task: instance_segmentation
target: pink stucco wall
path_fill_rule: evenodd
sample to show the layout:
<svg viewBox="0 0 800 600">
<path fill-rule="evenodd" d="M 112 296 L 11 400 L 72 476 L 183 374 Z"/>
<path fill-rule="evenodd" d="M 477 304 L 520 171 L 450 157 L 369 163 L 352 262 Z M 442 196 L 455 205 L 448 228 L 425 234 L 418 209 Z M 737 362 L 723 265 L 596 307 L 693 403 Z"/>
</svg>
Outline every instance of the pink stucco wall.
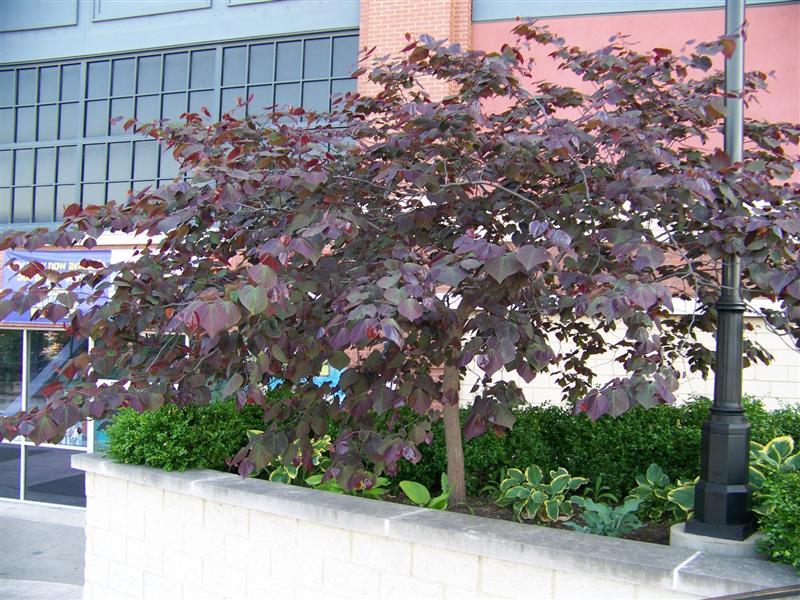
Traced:
<svg viewBox="0 0 800 600">
<path fill-rule="evenodd" d="M 746 17 L 749 25 L 745 59 L 747 69 L 774 72 L 775 76 L 769 80 L 769 93 L 761 95 L 759 104 L 748 107 L 746 116 L 774 121 L 800 122 L 800 3 L 748 7 Z M 714 39 L 724 32 L 724 11 L 720 9 L 666 11 L 543 19 L 538 22 L 549 26 L 551 31 L 565 38 L 568 43 L 592 50 L 607 45 L 609 37 L 617 33 L 631 34 L 630 41 L 638 42 L 638 48 L 644 51 L 657 47 L 664 47 L 679 51 L 688 40 L 706 41 Z M 473 23 L 473 48 L 494 52 L 504 43 L 514 42 L 514 36 L 510 33 L 515 21 Z M 559 83 L 575 85 L 570 73 L 556 70 L 554 62 L 546 56 L 546 52 L 534 53 L 537 60 L 536 78 Z"/>
</svg>

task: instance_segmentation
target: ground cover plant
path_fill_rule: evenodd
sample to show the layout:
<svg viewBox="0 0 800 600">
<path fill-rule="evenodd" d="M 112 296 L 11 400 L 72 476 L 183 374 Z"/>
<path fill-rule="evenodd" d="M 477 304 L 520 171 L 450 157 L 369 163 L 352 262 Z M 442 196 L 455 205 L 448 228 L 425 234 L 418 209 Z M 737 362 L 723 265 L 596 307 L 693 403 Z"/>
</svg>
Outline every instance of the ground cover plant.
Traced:
<svg viewBox="0 0 800 600">
<path fill-rule="evenodd" d="M 313 471 L 314 442 L 336 425 L 327 473 L 344 489 L 371 489 L 382 474 L 395 475 L 403 461 L 418 462 L 435 420 L 442 419 L 452 502 L 466 499 L 467 484 L 458 401 L 460 383 L 468 367 L 479 373 L 463 428 L 466 439 L 511 430 L 522 391 L 512 382 L 492 379 L 503 368 L 528 381 L 543 372 L 557 372 L 566 400 L 593 419 L 672 402 L 681 374 L 674 366 L 686 357 L 695 372 L 708 373 L 713 357 L 695 336 L 715 327 L 719 259 L 732 253 L 740 257 L 747 298 L 767 297 L 778 307 L 763 314 L 772 326 L 796 341 L 800 335 L 800 206 L 790 145 L 800 141 L 797 125 L 746 122 L 744 165 L 734 164 L 714 143 L 725 113 L 721 74 L 710 71 L 713 53 L 730 54 L 733 38 L 695 46 L 683 55 L 659 48 L 642 52 L 618 38 L 596 52 L 580 50 L 542 28 L 520 23 L 518 44 L 544 44 L 556 62 L 592 86 L 589 92 L 535 81 L 537 69 L 512 45 L 496 53 L 470 52 L 427 37 L 411 41 L 401 57 L 382 60 L 367 73 L 379 92 L 371 98 L 350 93 L 326 116 L 291 108 L 241 120 L 226 114 L 219 123 L 194 112 L 176 124 L 125 124 L 161 142 L 181 164 L 180 176 L 166 186 L 136 192 L 126 204 L 67 207 L 61 228 L 6 234 L 0 248 L 93 247 L 103 232 L 137 233 L 154 238 L 130 259 L 107 267 L 86 258 L 75 272 L 56 273 L 35 262 L 16 266 L 29 283 L 18 291 L 0 291 L 0 316 L 30 309 L 54 322 L 67 318 L 69 333 L 93 338 L 92 350 L 71 360 L 47 389 L 47 406 L 0 419 L 2 438 L 23 435 L 36 442 L 60 440 L 68 426 L 88 417 L 100 418 L 125 405 L 145 411 L 167 404 L 206 404 L 219 384 L 240 404 L 262 408 L 263 423 L 233 460 L 242 476 L 262 472 L 276 459 Z M 598 384 L 586 362 L 604 352 L 614 352 L 626 375 Z M 326 363 L 343 369 L 339 395 L 310 381 Z M 431 99 L 417 82 L 428 76 L 449 82 L 453 94 L 441 100 Z M 267 403 L 266 386 L 277 377 L 295 386 L 292 397 Z M 745 100 L 764 87 L 766 75 L 753 72 L 746 77 Z M 698 301 L 695 314 L 675 315 L 672 300 Z M 759 347 L 747 343 L 745 361 L 769 359 Z M 489 112 L 484 100 L 497 99 L 503 107 Z M 552 340 L 570 341 L 572 349 L 557 350 Z M 78 298 L 84 284 L 95 290 L 90 298 Z M 569 442 L 579 454 L 584 441 L 577 436 Z M 420 417 L 406 424 L 403 411 Z M 101 382 L 114 372 L 116 383 Z"/>
</svg>

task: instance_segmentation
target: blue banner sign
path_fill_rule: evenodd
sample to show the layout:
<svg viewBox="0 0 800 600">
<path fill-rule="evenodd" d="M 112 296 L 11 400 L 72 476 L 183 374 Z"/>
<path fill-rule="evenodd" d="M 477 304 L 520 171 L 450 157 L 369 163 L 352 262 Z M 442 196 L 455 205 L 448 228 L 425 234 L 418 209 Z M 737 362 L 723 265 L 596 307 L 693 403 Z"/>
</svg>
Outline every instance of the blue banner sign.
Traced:
<svg viewBox="0 0 800 600">
<path fill-rule="evenodd" d="M 28 251 L 6 250 L 4 256 L 0 288 L 4 289 L 19 290 L 28 282 L 27 278 L 12 269 L 9 263 L 13 261 L 21 268 L 33 261 L 41 263 L 47 269 L 59 272 L 78 271 L 86 270 L 80 265 L 81 260 L 88 259 L 99 262 L 107 266 L 111 260 L 111 251 Z M 60 289 L 54 289 L 49 298 L 30 310 L 23 313 L 12 312 L 2 322 L 6 324 L 51 324 L 50 320 L 43 318 L 31 319 L 31 314 L 41 306 L 50 302 L 60 293 Z M 92 289 L 86 285 L 73 291 L 80 297 L 87 297 L 92 293 Z M 79 303 L 78 311 L 83 307 Z"/>
</svg>

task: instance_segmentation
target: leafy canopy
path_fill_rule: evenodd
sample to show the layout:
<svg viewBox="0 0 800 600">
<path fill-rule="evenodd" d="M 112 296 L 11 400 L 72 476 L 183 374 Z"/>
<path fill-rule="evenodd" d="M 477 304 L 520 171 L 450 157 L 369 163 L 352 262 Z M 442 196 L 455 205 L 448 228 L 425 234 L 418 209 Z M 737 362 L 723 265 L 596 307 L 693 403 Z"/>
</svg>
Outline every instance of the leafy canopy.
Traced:
<svg viewBox="0 0 800 600">
<path fill-rule="evenodd" d="M 0 316 L 45 302 L 38 312 L 55 320 L 68 314 L 70 333 L 93 338 L 94 348 L 65 366 L 45 408 L 2 419 L 2 436 L 24 435 L 37 442 L 58 440 L 68 426 L 87 416 L 100 417 L 126 404 L 142 411 L 171 403 L 206 403 L 217 385 L 244 403 L 264 406 L 264 429 L 234 459 L 243 475 L 262 469 L 279 454 L 298 464 L 311 464 L 313 439 L 326 434 L 330 417 L 338 426 L 329 474 L 346 487 L 370 487 L 379 472 L 394 473 L 401 458 L 415 462 L 441 405 L 458 402 L 459 380 L 435 376 L 439 366 L 480 373 L 464 432 L 468 438 L 514 425 L 509 407 L 522 399 L 518 385 L 492 379 L 504 368 L 528 382 L 541 372 L 557 372 L 566 397 L 593 417 L 673 401 L 683 360 L 705 375 L 713 358 L 695 335 L 714 328 L 720 257 L 740 255 L 747 298 L 766 297 L 782 308 L 768 313 L 772 327 L 800 338 L 800 205 L 789 147 L 800 140 L 798 125 L 747 122 L 743 170 L 717 148 L 724 112 L 723 77 L 711 69 L 710 54 L 730 52 L 730 40 L 698 45 L 687 57 L 662 49 L 638 53 L 621 38 L 592 53 L 570 46 L 546 30 L 524 22 L 516 27 L 520 45 L 544 45 L 561 67 L 582 79 L 589 92 L 535 80 L 537 67 L 510 45 L 497 53 L 469 52 L 426 36 L 410 42 L 401 57 L 381 60 L 368 74 L 380 90 L 373 98 L 348 93 L 329 114 L 279 110 L 257 119 L 188 114 L 179 124 L 126 124 L 160 141 L 181 163 L 181 178 L 158 189 L 137 191 L 125 204 L 68 208 L 61 228 L 8 234 L 0 248 L 93 247 L 105 231 L 150 236 L 133 258 L 107 267 L 87 259 L 79 272 L 57 274 L 34 262 L 20 269 L 31 281 L 23 291 L 0 293 Z M 614 352 L 627 374 L 597 387 L 586 361 L 604 352 Z M 338 395 L 309 381 L 326 362 L 345 370 Z M 292 382 L 298 392 L 290 398 L 266 403 L 264 389 L 274 377 Z M 449 81 L 453 94 L 436 102 L 423 89 L 430 77 Z M 93 285 L 95 306 L 84 312 L 74 311 L 80 283 Z M 746 76 L 745 99 L 766 86 L 763 72 Z M 675 299 L 699 303 L 691 316 L 672 313 Z M 411 407 L 421 418 L 411 423 L 394 419 L 400 407 Z M 746 359 L 768 359 L 768 355 L 750 344 Z M 115 373 L 116 384 L 98 383 Z"/>
</svg>

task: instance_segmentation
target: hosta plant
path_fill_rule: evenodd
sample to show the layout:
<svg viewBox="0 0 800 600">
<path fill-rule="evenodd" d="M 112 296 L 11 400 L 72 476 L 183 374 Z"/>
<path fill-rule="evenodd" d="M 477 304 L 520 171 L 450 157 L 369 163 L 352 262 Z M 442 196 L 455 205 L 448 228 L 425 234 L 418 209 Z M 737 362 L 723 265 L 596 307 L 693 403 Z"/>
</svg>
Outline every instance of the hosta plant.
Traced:
<svg viewBox="0 0 800 600">
<path fill-rule="evenodd" d="M 623 504 L 613 507 L 603 502 L 596 502 L 589 498 L 583 497 L 575 497 L 572 501 L 582 509 L 580 516 L 582 524 L 572 521 L 567 523 L 568 527 L 581 532 L 614 537 L 618 537 L 642 527 L 643 524 L 637 515 L 641 501 L 634 497 L 627 498 Z"/>
<path fill-rule="evenodd" d="M 441 477 L 441 484 L 442 492 L 439 496 L 433 497 L 427 487 L 417 482 L 405 480 L 400 482 L 399 486 L 407 497 L 415 504 L 422 507 L 440 510 L 447 510 L 449 498 L 452 491 L 446 474 L 444 472 Z"/>
<path fill-rule="evenodd" d="M 582 491 L 581 496 L 592 500 L 599 503 L 607 502 L 608 503 L 618 503 L 619 501 L 616 495 L 611 492 L 610 487 L 603 484 L 603 476 L 599 474 L 593 487 L 587 484 Z"/>
<path fill-rule="evenodd" d="M 657 464 L 653 463 L 648 468 L 645 473 L 636 476 L 637 487 L 633 489 L 626 500 L 633 498 L 639 500 L 639 515 L 647 521 L 658 522 L 665 520 L 672 522 L 681 522 L 688 519 L 694 509 L 694 494 L 695 482 L 676 481 L 674 484 Z"/>
<path fill-rule="evenodd" d="M 496 503 L 501 506 L 511 506 L 517 520 L 532 520 L 538 522 L 566 521 L 573 516 L 573 505 L 567 494 L 575 491 L 586 483 L 587 479 L 580 477 L 573 477 L 562 467 L 549 473 L 550 481 L 545 483 L 543 472 L 537 465 L 532 465 L 524 471 L 512 468 L 507 470 L 507 476 L 500 486 L 500 496 Z"/>
<path fill-rule="evenodd" d="M 767 515 L 773 510 L 774 504 L 766 501 L 763 492 L 765 481 L 772 478 L 778 473 L 800 471 L 800 452 L 795 452 L 795 442 L 791 436 L 778 436 L 764 445 L 751 441 L 750 446 L 750 469 L 749 480 L 753 497 L 752 510 L 759 515 Z"/>
</svg>

